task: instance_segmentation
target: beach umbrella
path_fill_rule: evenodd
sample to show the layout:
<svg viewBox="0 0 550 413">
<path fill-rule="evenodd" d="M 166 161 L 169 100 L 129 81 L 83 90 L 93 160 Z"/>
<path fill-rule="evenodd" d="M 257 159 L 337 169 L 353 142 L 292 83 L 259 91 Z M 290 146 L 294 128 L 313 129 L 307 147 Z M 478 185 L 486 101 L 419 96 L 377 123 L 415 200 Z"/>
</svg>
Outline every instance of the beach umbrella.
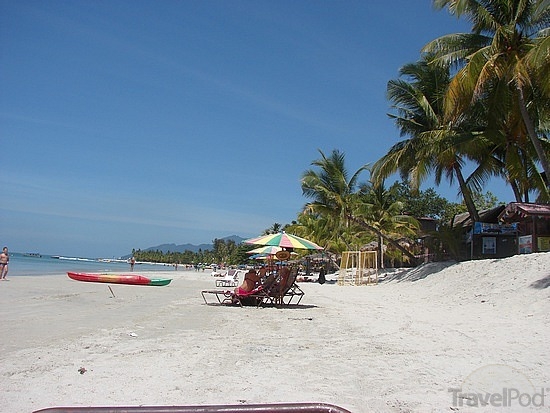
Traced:
<svg viewBox="0 0 550 413">
<path fill-rule="evenodd" d="M 267 254 L 274 255 L 278 252 L 282 250 L 282 248 L 281 247 L 273 246 L 262 246 L 247 252 L 249 254 Z"/>
<path fill-rule="evenodd" d="M 258 253 L 249 257 L 249 259 L 260 260 L 272 260 L 274 256 L 275 255 L 270 254 L 266 254 Z"/>
<path fill-rule="evenodd" d="M 272 260 L 276 258 L 277 258 L 277 254 L 263 253 L 257 253 L 255 254 L 250 256 L 249 259 L 262 260 Z M 289 254 L 289 256 L 296 255 L 298 254 L 294 252 L 284 251 L 285 253 Z M 280 251 L 283 251 L 281 248 Z"/>
<path fill-rule="evenodd" d="M 295 249 L 318 250 L 323 250 L 323 248 L 309 240 L 284 232 L 266 235 L 250 239 L 243 241 L 244 243 L 249 244 L 281 247 L 287 249 Z"/>
</svg>

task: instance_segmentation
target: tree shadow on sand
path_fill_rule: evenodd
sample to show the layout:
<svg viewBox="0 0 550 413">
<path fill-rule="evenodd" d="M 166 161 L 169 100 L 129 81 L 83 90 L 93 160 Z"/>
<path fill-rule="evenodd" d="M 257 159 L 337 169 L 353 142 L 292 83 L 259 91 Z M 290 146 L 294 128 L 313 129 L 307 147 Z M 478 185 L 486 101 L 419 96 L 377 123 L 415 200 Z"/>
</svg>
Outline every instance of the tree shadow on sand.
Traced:
<svg viewBox="0 0 550 413">
<path fill-rule="evenodd" d="M 446 261 L 444 262 L 434 262 L 423 264 L 417 267 L 393 273 L 387 273 L 381 282 L 385 283 L 390 282 L 412 282 L 420 280 L 425 278 L 432 274 L 439 272 L 444 269 L 457 263 L 453 261 Z"/>
<path fill-rule="evenodd" d="M 550 275 L 547 275 L 547 276 L 541 279 L 534 282 L 529 286 L 536 289 L 544 289 L 550 287 Z"/>
</svg>

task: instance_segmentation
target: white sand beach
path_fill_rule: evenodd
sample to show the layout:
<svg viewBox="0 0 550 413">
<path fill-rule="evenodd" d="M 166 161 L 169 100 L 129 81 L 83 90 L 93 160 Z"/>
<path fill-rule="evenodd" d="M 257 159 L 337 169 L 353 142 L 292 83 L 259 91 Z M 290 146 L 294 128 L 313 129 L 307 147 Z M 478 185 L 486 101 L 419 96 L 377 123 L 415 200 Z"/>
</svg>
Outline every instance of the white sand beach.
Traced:
<svg viewBox="0 0 550 413">
<path fill-rule="evenodd" d="M 214 278 L 207 273 L 188 271 L 159 272 L 154 275 L 175 278 L 167 287 L 112 286 L 114 298 L 106 284 L 75 282 L 65 275 L 12 277 L 9 282 L 0 282 L 0 404 L 2 412 L 21 413 L 57 406 L 152 406 L 313 402 L 334 404 L 355 413 L 380 412 L 458 412 L 550 411 L 550 252 L 502 259 L 426 265 L 409 271 L 389 273 L 377 286 L 344 286 L 310 283 L 299 284 L 306 294 L 298 307 L 276 308 L 206 306 L 199 291 L 214 288 Z M 502 389 L 511 389 L 511 407 L 503 410 Z M 490 401 L 486 407 L 472 407 L 478 394 Z"/>
</svg>

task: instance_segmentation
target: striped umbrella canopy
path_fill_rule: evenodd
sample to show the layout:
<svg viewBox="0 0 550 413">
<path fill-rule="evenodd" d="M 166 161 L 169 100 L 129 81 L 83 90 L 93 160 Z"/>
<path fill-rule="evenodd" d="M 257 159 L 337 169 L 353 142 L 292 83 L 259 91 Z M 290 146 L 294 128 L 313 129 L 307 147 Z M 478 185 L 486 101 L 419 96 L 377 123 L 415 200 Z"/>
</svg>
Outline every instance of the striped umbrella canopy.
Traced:
<svg viewBox="0 0 550 413">
<path fill-rule="evenodd" d="M 319 250 L 323 250 L 323 248 L 309 240 L 284 232 L 282 232 L 275 234 L 271 234 L 250 239 L 243 241 L 244 243 L 249 244 L 281 247 L 287 249 L 296 249 Z"/>
<path fill-rule="evenodd" d="M 282 247 L 272 246 L 267 245 L 269 246 L 263 246 L 259 247 L 247 252 L 249 254 L 265 254 L 274 255 L 278 252 L 282 250 Z"/>
<path fill-rule="evenodd" d="M 260 260 L 271 260 L 274 258 L 273 255 L 269 254 L 265 254 L 257 253 L 259 254 L 255 254 L 249 257 L 249 259 Z"/>
</svg>

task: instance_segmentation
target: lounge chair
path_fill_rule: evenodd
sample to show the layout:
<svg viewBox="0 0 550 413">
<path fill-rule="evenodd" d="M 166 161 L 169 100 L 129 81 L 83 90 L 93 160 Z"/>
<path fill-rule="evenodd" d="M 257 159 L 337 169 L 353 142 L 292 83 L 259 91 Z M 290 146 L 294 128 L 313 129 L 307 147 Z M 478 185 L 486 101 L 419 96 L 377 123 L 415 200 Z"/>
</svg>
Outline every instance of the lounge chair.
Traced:
<svg viewBox="0 0 550 413">
<path fill-rule="evenodd" d="M 202 290 L 201 294 L 206 304 L 215 304 L 215 302 L 209 302 L 207 298 L 209 296 L 215 296 L 218 304 L 233 304 L 242 306 L 247 305 L 254 305 L 258 306 L 262 304 L 261 293 L 263 288 L 261 285 L 246 294 L 237 294 L 232 290 Z"/>
<path fill-rule="evenodd" d="M 216 287 L 235 287 L 239 285 L 239 277 L 240 273 L 239 270 L 235 269 L 229 269 L 222 279 L 218 279 L 215 283 Z"/>
<path fill-rule="evenodd" d="M 304 293 L 295 282 L 298 274 L 298 267 L 291 267 L 289 272 L 278 277 L 276 281 L 268 288 L 265 288 L 257 294 L 262 297 L 262 302 L 277 305 L 290 305 L 297 296 L 297 301 L 294 305 L 298 305 L 304 295 Z"/>
<path fill-rule="evenodd" d="M 264 304 L 283 305 L 290 305 L 295 297 L 298 297 L 298 301 L 294 305 L 298 305 L 304 293 L 295 282 L 297 275 L 297 268 L 293 267 L 288 274 L 282 276 L 274 274 L 269 274 L 258 287 L 248 293 L 237 295 L 233 290 L 205 290 L 201 291 L 202 296 L 206 304 L 216 304 L 216 302 L 209 302 L 207 297 L 214 295 L 218 304 L 237 304 L 241 306 L 245 305 L 247 306 L 251 305 L 260 306 Z"/>
</svg>

